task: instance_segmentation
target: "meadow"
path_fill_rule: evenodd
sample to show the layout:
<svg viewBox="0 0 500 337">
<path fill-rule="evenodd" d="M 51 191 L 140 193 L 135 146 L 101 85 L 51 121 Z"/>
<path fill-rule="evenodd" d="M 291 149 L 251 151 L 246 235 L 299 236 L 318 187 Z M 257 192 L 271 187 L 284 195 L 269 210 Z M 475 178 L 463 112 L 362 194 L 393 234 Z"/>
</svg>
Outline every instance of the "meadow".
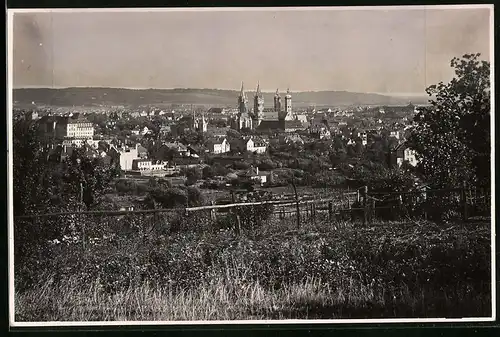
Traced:
<svg viewBox="0 0 500 337">
<path fill-rule="evenodd" d="M 305 221 L 300 229 L 296 229 L 294 218 L 277 219 L 272 216 L 250 224 L 242 218 L 242 230 L 236 231 L 231 227 L 232 215 L 212 220 L 204 214 L 175 215 L 91 218 L 80 219 L 79 223 L 85 223 L 85 246 L 80 226 L 67 226 L 61 219 L 44 220 L 45 224 L 67 229 L 65 234 L 32 248 L 16 247 L 21 252 L 16 257 L 15 321 L 208 320 L 309 319 L 364 318 L 479 317 L 491 316 L 491 268 L 490 223 L 485 221 L 436 223 L 408 220 L 395 222 L 377 221 L 365 226 L 360 223 L 320 219 L 314 223 Z"/>
</svg>

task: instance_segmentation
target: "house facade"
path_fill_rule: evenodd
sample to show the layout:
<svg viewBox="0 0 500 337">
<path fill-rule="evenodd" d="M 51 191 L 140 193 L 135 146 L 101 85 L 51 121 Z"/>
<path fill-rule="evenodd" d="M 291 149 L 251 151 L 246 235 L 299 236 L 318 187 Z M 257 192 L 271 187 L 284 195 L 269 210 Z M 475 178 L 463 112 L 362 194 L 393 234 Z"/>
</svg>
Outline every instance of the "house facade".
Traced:
<svg viewBox="0 0 500 337">
<path fill-rule="evenodd" d="M 132 165 L 132 170 L 137 171 L 153 171 L 164 170 L 166 165 L 166 163 L 162 161 L 154 161 L 147 159 L 134 159 Z"/>
<path fill-rule="evenodd" d="M 267 146 L 263 141 L 257 140 L 251 138 L 245 141 L 244 142 L 244 146 L 246 151 L 261 154 L 265 153 L 267 150 Z"/>
<path fill-rule="evenodd" d="M 85 139 L 92 139 L 94 135 L 95 130 L 91 122 L 84 117 L 79 115 L 75 118 L 71 118 L 71 117 L 67 119 L 67 132 L 66 137 L 70 138 Z"/>
<path fill-rule="evenodd" d="M 133 148 L 124 147 L 126 148 L 116 148 L 115 146 L 111 146 L 109 152 L 108 150 L 108 155 L 114 159 L 119 161 L 121 169 L 125 171 L 130 171 L 132 170 L 134 160 L 138 160 L 141 159 L 138 154 L 138 148 L 139 144 L 138 144 Z"/>
<path fill-rule="evenodd" d="M 216 139 L 212 139 L 207 142 L 207 146 L 210 153 L 216 154 L 220 154 L 230 152 L 231 148 L 230 144 L 229 143 L 226 138 L 214 138 Z"/>
</svg>

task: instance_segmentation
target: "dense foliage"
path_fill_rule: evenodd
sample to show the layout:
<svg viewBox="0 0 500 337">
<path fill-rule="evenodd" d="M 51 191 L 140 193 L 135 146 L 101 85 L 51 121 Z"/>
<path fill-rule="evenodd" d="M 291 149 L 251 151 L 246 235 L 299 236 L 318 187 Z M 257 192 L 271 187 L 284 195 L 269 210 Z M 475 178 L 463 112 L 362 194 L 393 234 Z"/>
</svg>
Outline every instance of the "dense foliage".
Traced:
<svg viewBox="0 0 500 337">
<path fill-rule="evenodd" d="M 39 137 L 36 123 L 23 118 L 14 119 L 13 132 L 13 174 L 14 216 L 92 209 L 101 203 L 103 196 L 108 190 L 111 180 L 119 174 L 119 169 L 114 165 L 108 166 L 98 158 L 87 158 L 82 151 L 76 150 L 62 162 L 58 156 L 53 156 L 53 149 L 42 141 Z M 14 253 L 16 268 L 19 272 L 28 271 L 36 265 L 46 249 L 48 239 L 61 236 L 78 230 L 84 224 L 77 222 L 74 216 L 70 221 L 71 226 L 67 226 L 54 218 L 32 219 L 28 221 L 16 221 L 14 225 L 14 235 L 16 244 Z"/>
<path fill-rule="evenodd" d="M 289 284 L 300 284 L 308 279 L 317 279 L 326 287 L 339 290 L 347 298 L 358 298 L 358 303 L 342 303 L 346 315 L 396 317 L 413 315 L 430 316 L 453 315 L 487 315 L 490 306 L 486 301 L 480 308 L 475 306 L 488 298 L 490 274 L 490 236 L 485 226 L 469 224 L 465 226 L 455 224 L 445 227 L 429 223 L 409 224 L 385 223 L 368 228 L 344 227 L 331 230 L 331 222 L 298 231 L 289 231 L 295 227 L 294 221 L 276 222 L 266 220 L 266 226 L 253 230 L 249 227 L 239 236 L 233 230 L 215 226 L 201 213 L 162 221 L 154 223 L 143 217 L 112 219 L 96 224 L 91 249 L 82 253 L 79 241 L 52 243 L 39 265 L 30 270 L 33 281 L 40 282 L 51 279 L 51 288 L 57 289 L 76 277 L 81 284 L 94 284 L 97 292 L 111 296 L 118 292 L 139 287 L 146 282 L 153 287 L 163 287 L 171 292 L 196 291 L 200 285 L 212 282 L 216 277 L 226 275 L 228 284 L 235 287 L 253 287 L 258 285 L 270 291 L 278 291 Z M 302 309 L 313 309 L 314 302 L 311 298 Z M 373 308 L 376 297 L 385 305 Z M 322 318 L 332 314 L 326 307 L 324 312 Z M 26 281 L 19 277 L 16 282 Z"/>
<path fill-rule="evenodd" d="M 415 117 L 415 123 L 410 142 L 419 155 L 422 163 L 421 168 L 424 176 L 436 186 L 458 186 L 464 181 L 477 184 L 489 185 L 490 179 L 490 112 L 491 108 L 490 73 L 490 66 L 489 62 L 479 60 L 480 54 L 465 55 L 461 58 L 454 58 L 451 62 L 451 67 L 455 68 L 455 78 L 446 84 L 442 83 L 428 87 L 427 92 L 431 98 L 431 107 L 422 109 Z"/>
</svg>

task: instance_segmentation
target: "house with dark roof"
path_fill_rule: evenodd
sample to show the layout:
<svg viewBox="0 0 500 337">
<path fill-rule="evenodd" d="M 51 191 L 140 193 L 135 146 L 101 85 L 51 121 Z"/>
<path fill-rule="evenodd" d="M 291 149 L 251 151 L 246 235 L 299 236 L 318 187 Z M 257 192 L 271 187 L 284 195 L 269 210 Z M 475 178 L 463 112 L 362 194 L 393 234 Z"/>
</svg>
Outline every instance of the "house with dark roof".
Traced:
<svg viewBox="0 0 500 337">
<path fill-rule="evenodd" d="M 179 142 L 175 141 L 177 142 L 167 142 L 163 144 L 165 146 L 170 149 L 174 149 L 180 154 L 184 156 L 189 156 L 187 147 L 183 144 Z"/>
<path fill-rule="evenodd" d="M 293 134 L 283 134 L 279 136 L 279 143 L 282 144 L 292 144 L 296 143 L 298 144 L 302 144 L 306 143 L 304 141 L 300 135 L 295 133 L 291 133 Z"/>
<path fill-rule="evenodd" d="M 198 158 L 188 157 L 174 157 L 172 161 L 168 163 L 168 166 L 177 169 L 184 169 L 197 167 L 201 165 L 202 164 L 202 160 Z"/>
<path fill-rule="evenodd" d="M 137 153 L 138 157 L 144 159 L 148 157 L 148 150 L 146 148 L 139 144 L 136 145 Z"/>
<path fill-rule="evenodd" d="M 207 129 L 207 134 L 208 134 L 214 137 L 224 137 L 227 135 L 227 131 L 231 128 L 227 127 L 218 127 L 208 126 Z"/>
<path fill-rule="evenodd" d="M 285 120 L 284 123 L 284 131 L 287 132 L 294 132 L 299 131 L 305 129 L 304 125 L 298 120 Z"/>
<path fill-rule="evenodd" d="M 188 145 L 187 148 L 190 157 L 197 158 L 203 153 L 205 152 L 203 148 L 201 146 L 193 145 Z"/>
<path fill-rule="evenodd" d="M 249 152 L 261 154 L 266 152 L 268 146 L 267 142 L 263 139 L 253 136 L 248 137 L 244 137 L 240 139 L 233 139 L 230 141 L 231 149 L 236 150 L 240 152 Z"/>
<path fill-rule="evenodd" d="M 262 185 L 266 183 L 269 173 L 263 172 L 259 172 L 259 168 L 257 167 L 253 167 L 254 166 L 251 167 L 245 171 L 242 172 L 238 175 L 241 177 L 247 178 L 254 181 L 258 182 Z"/>
<path fill-rule="evenodd" d="M 283 126 L 280 120 L 262 120 L 258 126 L 257 125 L 256 131 L 261 132 L 278 132 L 282 131 L 284 127 Z"/>
</svg>

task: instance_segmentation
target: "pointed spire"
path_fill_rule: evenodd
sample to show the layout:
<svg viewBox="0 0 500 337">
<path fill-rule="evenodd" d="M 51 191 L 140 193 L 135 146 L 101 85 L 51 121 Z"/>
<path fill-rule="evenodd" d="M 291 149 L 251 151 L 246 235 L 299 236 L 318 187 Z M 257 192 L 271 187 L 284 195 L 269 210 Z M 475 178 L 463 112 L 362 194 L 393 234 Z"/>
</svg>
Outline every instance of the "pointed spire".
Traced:
<svg viewBox="0 0 500 337">
<path fill-rule="evenodd" d="M 245 93 L 244 92 L 244 84 L 242 80 L 241 87 L 240 96 L 242 96 L 243 97 Z"/>
<path fill-rule="evenodd" d="M 260 85 L 260 81 L 258 81 L 256 92 L 257 95 L 260 95 L 261 94 Z"/>
</svg>

